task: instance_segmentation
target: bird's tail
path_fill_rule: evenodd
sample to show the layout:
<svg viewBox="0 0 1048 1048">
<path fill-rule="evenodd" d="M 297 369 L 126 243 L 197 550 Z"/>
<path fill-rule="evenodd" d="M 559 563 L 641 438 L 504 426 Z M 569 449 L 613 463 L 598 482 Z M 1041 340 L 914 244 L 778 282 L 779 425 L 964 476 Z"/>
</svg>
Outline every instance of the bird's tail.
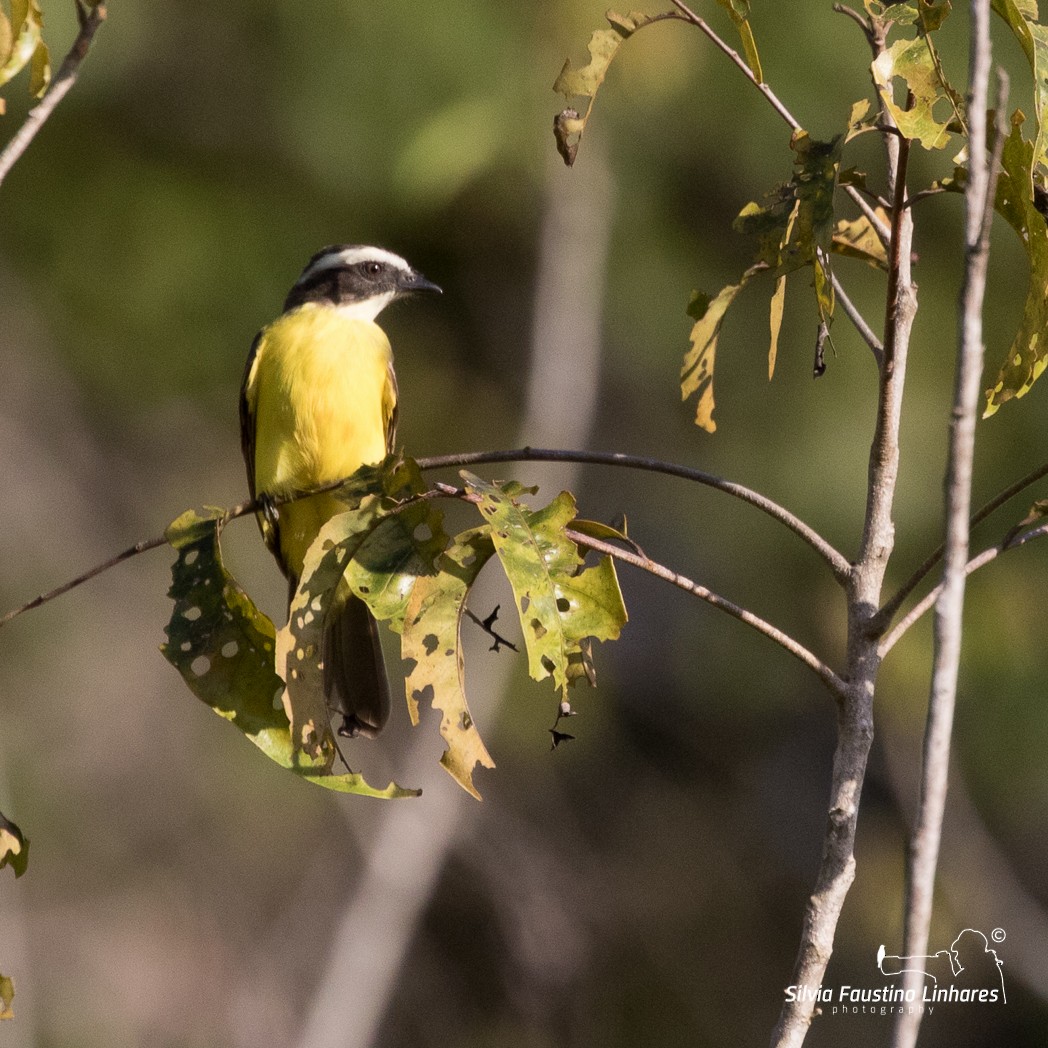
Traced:
<svg viewBox="0 0 1048 1048">
<path fill-rule="evenodd" d="M 323 652 L 325 693 L 329 707 L 343 715 L 339 735 L 375 737 L 381 731 L 390 714 L 390 693 L 378 633 L 378 625 L 365 603 L 348 592 L 343 603 L 332 607 L 325 631 Z"/>
</svg>

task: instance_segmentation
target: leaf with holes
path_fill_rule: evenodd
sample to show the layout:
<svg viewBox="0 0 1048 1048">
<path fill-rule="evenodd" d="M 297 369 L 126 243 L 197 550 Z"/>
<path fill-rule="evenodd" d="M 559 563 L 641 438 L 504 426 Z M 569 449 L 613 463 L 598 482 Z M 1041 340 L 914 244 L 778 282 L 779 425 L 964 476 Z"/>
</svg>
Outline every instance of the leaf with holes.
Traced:
<svg viewBox="0 0 1048 1048">
<path fill-rule="evenodd" d="M 179 554 L 172 568 L 172 583 L 169 593 L 175 604 L 166 632 L 168 640 L 160 650 L 181 674 L 192 692 L 219 715 L 236 726 L 273 761 L 309 781 L 336 791 L 380 797 L 398 797 L 418 794 L 390 783 L 384 790 L 372 787 L 358 774 L 332 775 L 327 748 L 333 749 L 330 730 L 325 720 L 316 753 L 312 758 L 299 746 L 293 745 L 290 723 L 281 699 L 284 686 L 274 667 L 276 632 L 271 621 L 261 613 L 222 563 L 220 536 L 225 517 L 223 511 L 212 508 L 202 515 L 190 510 L 171 524 L 164 535 Z"/>
<path fill-rule="evenodd" d="M 0 813 L 0 869 L 10 864 L 16 879 L 25 873 L 28 861 L 29 841 L 22 833 L 19 827 Z"/>
<path fill-rule="evenodd" d="M 567 108 L 558 115 L 554 126 L 558 150 L 568 166 L 573 164 L 581 138 L 593 107 L 596 95 L 621 44 L 636 31 L 654 20 L 651 16 L 635 11 L 623 16 L 609 9 L 605 17 L 612 28 L 594 31 L 588 44 L 589 62 L 585 66 L 576 68 L 572 66 L 570 59 L 566 61 L 553 86 L 554 91 L 564 95 L 566 99 L 581 98 L 586 99 L 585 111 L 580 114 L 576 108 Z"/>
<path fill-rule="evenodd" d="M 995 201 L 995 207 L 1017 233 L 1029 259 L 1030 279 L 1022 320 L 1008 353 L 1001 365 L 995 384 L 987 390 L 984 417 L 994 414 L 1009 399 L 1023 397 L 1048 366 L 1048 290 L 1048 230 L 1044 217 L 1035 204 L 1033 173 L 1036 165 L 1035 146 L 1024 139 L 1021 132 L 1023 114 L 1017 110 L 1012 119 L 1012 129 L 1004 145 Z M 962 188 L 963 172 L 956 177 L 948 188 Z"/>
<path fill-rule="evenodd" d="M 890 112 L 900 131 L 906 138 L 918 141 L 926 150 L 943 149 L 950 141 L 949 125 L 956 115 L 956 100 L 941 76 L 934 51 L 923 34 L 911 40 L 898 40 L 879 55 L 872 65 L 873 77 L 884 106 Z M 893 82 L 900 79 L 913 98 L 912 105 L 905 109 L 895 103 Z"/>
<path fill-rule="evenodd" d="M 465 694 L 464 665 L 461 643 L 461 624 L 469 592 L 478 574 L 494 553 L 489 527 L 483 526 L 458 535 L 436 563 L 440 573 L 419 577 L 409 599 L 402 636 L 402 657 L 412 667 L 404 684 L 413 725 L 419 723 L 418 703 L 428 697 L 433 708 L 442 711 L 440 732 L 447 745 L 440 763 L 467 792 L 480 799 L 472 780 L 473 769 L 478 765 L 493 769 L 494 763 L 483 742 L 469 711 Z"/>
<path fill-rule="evenodd" d="M 552 676 L 555 687 L 563 692 L 575 674 L 571 667 L 584 657 L 582 643 L 588 636 L 598 640 L 615 639 L 627 619 L 611 561 L 586 569 L 575 544 L 565 534 L 565 528 L 574 521 L 576 509 L 572 495 L 564 491 L 547 506 L 533 511 L 518 501 L 523 490 L 516 484 L 494 485 L 463 471 L 467 490 L 478 498 L 478 508 L 491 527 L 491 538 L 513 592 L 529 657 L 529 672 L 536 681 Z"/>
<path fill-rule="evenodd" d="M 1020 45 L 1030 66 L 1033 79 L 1035 120 L 1036 124 L 1033 152 L 1036 166 L 1048 166 L 1048 27 L 1038 21 L 1037 4 L 1031 0 L 992 0 L 992 8 L 1009 26 Z"/>
</svg>

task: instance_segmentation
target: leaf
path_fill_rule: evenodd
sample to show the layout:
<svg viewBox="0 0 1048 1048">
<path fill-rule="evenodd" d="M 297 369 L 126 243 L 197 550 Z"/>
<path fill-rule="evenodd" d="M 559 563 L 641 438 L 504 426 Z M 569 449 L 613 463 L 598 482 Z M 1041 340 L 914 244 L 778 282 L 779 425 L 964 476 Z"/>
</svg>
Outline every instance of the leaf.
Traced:
<svg viewBox="0 0 1048 1048">
<path fill-rule="evenodd" d="M 0 813 L 0 869 L 10 864 L 16 879 L 26 872 L 27 866 L 30 841 L 24 837 L 19 827 Z"/>
<path fill-rule="evenodd" d="M 898 40 L 878 56 L 872 64 L 873 77 L 883 103 L 894 119 L 901 133 L 907 138 L 918 141 L 927 150 L 944 148 L 950 140 L 948 125 L 955 115 L 955 103 L 943 82 L 934 53 L 925 36 L 920 35 L 912 40 Z M 901 78 L 907 91 L 913 94 L 913 104 L 905 110 L 894 102 L 893 82 Z M 935 115 L 936 106 L 942 108 L 943 102 L 950 107 L 950 113 L 943 118 Z"/>
<path fill-rule="evenodd" d="M 702 293 L 693 291 L 687 312 L 695 321 L 690 336 L 691 347 L 684 358 L 681 374 L 682 401 L 694 394 L 698 396 L 695 423 L 712 434 L 717 428 L 712 416 L 714 408 L 713 379 L 716 350 L 725 314 L 739 292 L 757 271 L 758 267 L 750 267 L 738 284 L 726 286 L 712 299 Z"/>
<path fill-rule="evenodd" d="M 886 271 L 888 267 L 887 251 L 869 219 L 864 214 L 853 220 L 839 220 L 834 228 L 831 249 L 834 253 L 858 259 L 872 266 Z M 875 212 L 888 224 L 887 214 L 879 206 Z"/>
<path fill-rule="evenodd" d="M 39 96 L 46 88 L 50 73 L 47 51 L 42 39 L 43 16 L 37 0 L 12 0 L 10 22 L 5 18 L 6 27 L 0 27 L 0 87 L 19 74 L 27 65 L 33 64 L 30 89 L 34 96 Z"/>
<path fill-rule="evenodd" d="M 515 484 L 493 485 L 463 471 L 467 490 L 478 498 L 478 509 L 491 526 L 491 539 L 513 591 L 529 659 L 529 672 L 536 681 L 552 676 L 555 687 L 563 692 L 575 674 L 571 668 L 585 658 L 582 643 L 588 636 L 600 640 L 616 639 L 627 618 L 613 565 L 602 563 L 585 569 L 577 548 L 563 531 L 575 518 L 575 501 L 569 492 L 563 492 L 546 507 L 532 511 L 518 501 L 524 489 Z"/>
<path fill-rule="evenodd" d="M 770 382 L 773 378 L 777 358 L 778 344 L 784 309 L 786 285 L 786 275 L 780 275 L 776 280 L 775 287 L 771 299 L 769 317 L 770 341 L 768 359 L 768 376 Z"/>
<path fill-rule="evenodd" d="M 574 107 L 565 108 L 555 119 L 554 128 L 558 150 L 568 166 L 573 165 L 581 138 L 593 107 L 597 93 L 622 43 L 638 30 L 654 20 L 651 16 L 635 11 L 623 16 L 610 9 L 605 16 L 612 28 L 593 31 L 588 46 L 590 58 L 586 66 L 577 68 L 572 66 L 570 59 L 566 61 L 553 86 L 554 91 L 564 95 L 569 101 L 574 98 L 584 98 L 588 101 L 582 114 Z"/>
<path fill-rule="evenodd" d="M 1025 119 L 1019 110 L 1012 117 L 1012 129 L 1004 144 L 994 207 L 1009 223 L 1018 235 L 1030 261 L 1030 280 L 1021 323 L 1006 357 L 1002 363 L 995 383 L 986 393 L 987 401 L 983 417 L 992 416 L 1005 401 L 1023 396 L 1040 376 L 1048 363 L 1048 341 L 1045 334 L 1048 329 L 1048 228 L 1034 201 L 1033 171 L 1036 163 L 1035 145 L 1023 139 L 1020 129 Z M 949 188 L 960 188 L 963 178 L 955 178 Z"/>
<path fill-rule="evenodd" d="M 384 790 L 371 787 L 360 774 L 335 775 L 330 772 L 333 743 L 327 722 L 317 728 L 318 739 L 313 757 L 292 741 L 291 725 L 281 699 L 284 686 L 274 667 L 275 630 L 271 621 L 261 613 L 222 563 L 219 538 L 225 515 L 219 510 L 208 510 L 203 516 L 189 510 L 167 528 L 166 539 L 178 552 L 169 593 L 175 604 L 166 632 L 168 639 L 161 649 L 166 659 L 180 672 L 192 692 L 219 715 L 236 726 L 272 760 L 310 782 L 336 791 L 380 797 L 416 796 L 419 791 L 405 790 L 391 782 Z"/>
<path fill-rule="evenodd" d="M 1007 23 L 1021 46 L 1030 66 L 1033 78 L 1035 119 L 1036 123 L 1033 152 L 1035 166 L 1048 165 L 1048 60 L 1048 28 L 1038 22 L 1037 4 L 1031 0 L 992 0 L 992 9 Z"/>
<path fill-rule="evenodd" d="M 12 1007 L 13 1000 L 15 995 L 14 983 L 10 977 L 0 974 L 0 1020 L 8 1020 L 14 1018 L 14 1013 Z"/>
<path fill-rule="evenodd" d="M 1048 499 L 1039 499 L 1034 502 L 1024 518 L 1011 528 L 1002 541 L 1002 547 L 1008 548 L 1017 537 L 1031 526 L 1048 517 Z"/>
<path fill-rule="evenodd" d="M 726 9 L 736 27 L 741 39 L 746 60 L 758 83 L 764 83 L 763 73 L 755 41 L 749 21 L 750 7 L 750 0 L 718 0 L 720 6 Z"/>
<path fill-rule="evenodd" d="M 428 696 L 433 708 L 442 711 L 440 733 L 448 745 L 439 762 L 468 793 L 480 799 L 472 780 L 473 769 L 478 765 L 492 769 L 495 765 L 482 740 L 469 711 L 465 695 L 464 665 L 461 642 L 461 624 L 469 592 L 479 572 L 495 552 L 489 528 L 484 526 L 459 534 L 438 561 L 439 573 L 420 577 L 413 588 L 406 612 L 402 637 L 402 658 L 412 666 L 405 683 L 408 704 L 413 725 L 418 723 L 418 703 Z"/>
</svg>

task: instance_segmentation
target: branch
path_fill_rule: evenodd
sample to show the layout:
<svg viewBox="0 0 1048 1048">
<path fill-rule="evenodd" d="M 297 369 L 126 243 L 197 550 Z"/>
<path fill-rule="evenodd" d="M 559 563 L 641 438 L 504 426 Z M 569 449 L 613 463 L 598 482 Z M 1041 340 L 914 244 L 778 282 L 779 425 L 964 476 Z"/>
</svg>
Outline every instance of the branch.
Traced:
<svg viewBox="0 0 1048 1048">
<path fill-rule="evenodd" d="M 89 8 L 80 0 L 76 0 L 77 15 L 80 27 L 79 32 L 71 48 L 40 102 L 30 111 L 22 125 L 0 154 L 0 183 L 2 183 L 13 166 L 26 150 L 40 129 L 76 81 L 81 63 L 86 58 L 96 31 L 105 19 L 107 14 L 105 5 L 101 3 Z"/>
<path fill-rule="evenodd" d="M 645 571 L 686 591 L 753 628 L 779 645 L 802 662 L 818 676 L 839 702 L 846 689 L 845 682 L 825 663 L 800 643 L 762 618 L 652 559 L 645 554 L 623 549 L 567 527 L 564 534 L 578 545 L 607 555 Z"/>
<path fill-rule="evenodd" d="M 842 307 L 860 335 L 870 348 L 879 367 L 883 359 L 883 345 L 869 326 L 865 319 L 846 293 L 835 273 L 831 272 L 831 279 L 835 294 Z"/>
<path fill-rule="evenodd" d="M 883 659 L 908 630 L 929 610 L 934 606 L 944 587 L 941 582 L 910 610 L 907 614 L 881 641 L 878 647 L 878 652 Z M 1000 554 L 1022 545 L 1031 540 L 1048 534 L 1048 524 L 1042 524 L 984 550 L 965 564 L 965 574 L 969 575 L 996 559 Z"/>
<path fill-rule="evenodd" d="M 618 453 L 523 447 L 512 450 L 463 453 L 418 458 L 416 462 L 423 471 L 434 469 L 473 465 L 481 463 L 532 461 L 569 462 L 610 466 L 619 466 L 674 476 L 717 489 L 758 508 L 798 535 L 827 562 L 837 580 L 844 583 L 850 575 L 851 566 L 847 559 L 811 527 L 774 501 L 740 484 L 720 478 L 700 470 L 658 460 Z"/>
<path fill-rule="evenodd" d="M 893 597 L 885 603 L 877 617 L 881 629 L 885 629 L 905 600 L 939 561 L 945 549 L 945 544 L 940 544 L 914 572 Z M 971 516 L 968 529 L 972 529 L 1010 499 L 1048 474 L 1048 462 L 1040 466 L 996 495 Z"/>
<path fill-rule="evenodd" d="M 947 458 L 943 582 L 935 604 L 933 669 L 924 742 L 919 807 L 908 854 L 904 935 L 904 955 L 922 955 L 927 951 L 946 798 L 949 760 L 963 632 L 963 611 L 969 548 L 969 519 L 975 439 L 984 352 L 983 311 L 989 256 L 989 237 L 997 173 L 996 155 L 1007 132 L 1002 113 L 1009 83 L 1003 72 L 998 72 L 998 97 L 993 157 L 986 154 L 986 121 L 991 60 L 990 0 L 970 0 L 968 182 L 965 191 L 965 242 L 964 273 L 959 301 L 957 364 Z M 915 1048 L 921 1016 L 899 1014 L 893 1030 L 892 1048 Z M 910 970 L 904 976 L 904 989 L 917 991 L 924 974 Z"/>
</svg>

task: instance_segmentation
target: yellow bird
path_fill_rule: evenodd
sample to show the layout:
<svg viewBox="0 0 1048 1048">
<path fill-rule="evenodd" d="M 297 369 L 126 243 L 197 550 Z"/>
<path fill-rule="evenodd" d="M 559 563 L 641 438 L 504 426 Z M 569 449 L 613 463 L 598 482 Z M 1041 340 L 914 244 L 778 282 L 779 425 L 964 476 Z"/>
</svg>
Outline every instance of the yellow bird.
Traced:
<svg viewBox="0 0 1048 1048">
<path fill-rule="evenodd" d="M 375 319 L 392 300 L 417 292 L 439 293 L 441 289 L 392 252 L 368 246 L 334 245 L 314 254 L 286 297 L 282 314 L 257 334 L 247 359 L 240 401 L 241 437 L 251 495 L 265 503 L 257 518 L 264 539 L 289 581 L 290 600 L 297 586 L 307 550 L 323 525 L 346 506 L 328 493 L 273 507 L 269 501 L 348 477 L 362 465 L 378 463 L 393 449 L 397 416 L 397 388 L 391 346 Z M 375 737 L 388 719 L 391 701 L 375 622 L 366 605 L 343 587 L 330 612 L 323 643 L 324 686 L 329 706 L 343 715 L 340 735 Z"/>
</svg>

